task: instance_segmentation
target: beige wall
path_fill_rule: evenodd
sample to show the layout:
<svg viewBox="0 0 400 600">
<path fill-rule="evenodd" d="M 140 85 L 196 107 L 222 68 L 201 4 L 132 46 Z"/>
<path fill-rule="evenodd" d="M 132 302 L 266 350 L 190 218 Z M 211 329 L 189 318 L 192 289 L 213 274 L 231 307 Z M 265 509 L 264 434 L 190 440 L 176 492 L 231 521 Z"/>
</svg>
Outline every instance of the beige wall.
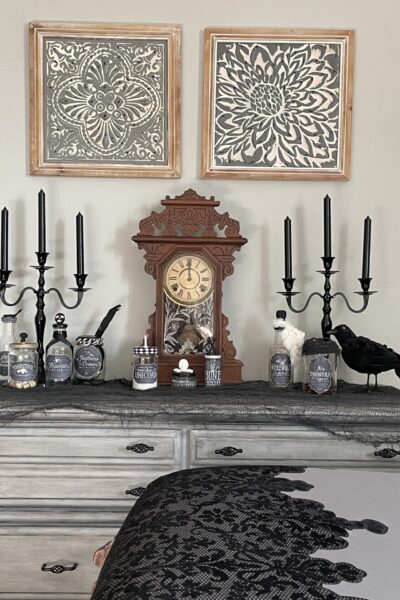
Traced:
<svg viewBox="0 0 400 600">
<path fill-rule="evenodd" d="M 227 0 L 179 0 L 140 2 L 126 0 L 104 3 L 93 0 L 45 0 L 4 2 L 0 4 L 1 25 L 1 126 L 0 165 L 1 203 L 10 209 L 11 248 L 10 253 L 14 284 L 26 285 L 34 281 L 34 273 L 27 269 L 36 248 L 36 196 L 41 186 L 47 192 L 48 248 L 52 251 L 49 262 L 57 268 L 48 276 L 51 283 L 64 288 L 72 285 L 75 266 L 75 214 L 81 209 L 86 221 L 86 263 L 89 274 L 88 284 L 93 288 L 77 311 L 67 312 L 71 340 L 81 333 L 93 332 L 100 318 L 112 305 L 120 303 L 124 306 L 107 332 L 108 376 L 128 376 L 132 344 L 139 341 L 154 303 L 154 281 L 144 273 L 144 259 L 129 238 L 137 232 L 139 219 L 158 207 L 160 199 L 192 187 L 204 195 L 214 194 L 222 203 L 222 208 L 241 221 L 243 233 L 250 242 L 237 257 L 235 275 L 226 281 L 224 292 L 224 310 L 230 317 L 232 335 L 245 366 L 244 378 L 266 378 L 266 353 L 272 339 L 271 318 L 284 303 L 277 294 L 283 273 L 283 220 L 286 215 L 292 216 L 294 240 L 294 274 L 298 278 L 296 288 L 307 292 L 321 287 L 321 276 L 316 274 L 322 251 L 322 198 L 328 192 L 333 200 L 333 248 L 339 273 L 333 283 L 361 302 L 352 292 L 358 289 L 361 261 L 363 219 L 368 213 L 373 221 L 371 273 L 378 294 L 372 298 L 370 307 L 363 315 L 350 315 L 340 299 L 335 301 L 334 322 L 347 322 L 358 332 L 384 342 L 400 350 L 398 297 L 400 292 L 398 271 L 400 207 L 398 201 L 400 178 L 398 141 L 399 127 L 398 27 L 400 8 L 394 0 L 381 0 L 378 4 L 359 0 L 337 0 L 332 4 L 311 0 L 254 0 L 247 2 Z M 182 111 L 183 148 L 181 180 L 155 180 L 37 177 L 28 176 L 28 76 L 27 25 L 30 20 L 178 23 L 183 26 Z M 208 25 L 310 27 L 339 27 L 356 29 L 352 167 L 350 182 L 207 181 L 199 178 L 202 63 L 202 28 Z M 293 315 L 292 321 L 305 329 L 308 335 L 318 334 L 321 312 L 318 300 L 303 316 Z M 33 336 L 33 301 L 24 300 L 23 325 Z M 48 304 L 48 321 L 59 308 L 54 298 Z M 396 376 L 387 374 L 381 381 L 398 384 Z M 341 376 L 359 380 L 342 366 Z"/>
</svg>

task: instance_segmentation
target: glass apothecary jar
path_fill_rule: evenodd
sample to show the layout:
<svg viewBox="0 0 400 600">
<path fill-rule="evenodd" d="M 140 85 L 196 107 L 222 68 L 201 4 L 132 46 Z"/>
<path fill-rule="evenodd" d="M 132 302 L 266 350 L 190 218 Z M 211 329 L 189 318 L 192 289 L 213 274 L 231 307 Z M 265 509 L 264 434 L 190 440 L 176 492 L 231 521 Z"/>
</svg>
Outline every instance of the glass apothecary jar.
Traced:
<svg viewBox="0 0 400 600">
<path fill-rule="evenodd" d="M 197 382 L 195 373 L 192 371 L 191 373 L 187 372 L 176 373 L 176 372 L 173 373 L 172 382 L 172 387 L 177 388 L 197 388 Z"/>
<path fill-rule="evenodd" d="M 37 343 L 26 342 L 27 334 L 20 334 L 21 342 L 11 343 L 9 349 L 8 386 L 13 388 L 22 389 L 27 389 L 36 387 L 38 374 L 38 360 Z"/>
<path fill-rule="evenodd" d="M 73 364 L 73 347 L 67 338 L 67 325 L 65 322 L 65 316 L 61 313 L 57 313 L 53 327 L 53 338 L 46 347 L 46 361 L 45 365 L 46 381 L 46 386 L 63 385 L 70 383 L 72 374 Z"/>
<path fill-rule="evenodd" d="M 156 388 L 158 383 L 158 347 L 144 345 L 142 346 L 135 346 L 133 349 L 133 357 L 132 364 L 133 368 L 132 375 L 132 385 L 133 389 L 144 390 Z"/>
<path fill-rule="evenodd" d="M 91 383 L 95 384 L 104 382 L 105 377 L 106 361 L 103 346 L 103 339 L 98 337 L 88 335 L 80 336 L 76 339 L 76 345 L 74 351 L 74 378 L 77 382 L 84 383 Z"/>
<path fill-rule="evenodd" d="M 337 369 L 338 359 L 340 352 L 339 348 L 333 340 L 318 338 L 312 338 L 305 341 L 302 350 L 304 366 L 303 383 L 303 389 L 305 393 L 328 394 L 332 394 L 336 392 L 337 388 Z"/>
</svg>

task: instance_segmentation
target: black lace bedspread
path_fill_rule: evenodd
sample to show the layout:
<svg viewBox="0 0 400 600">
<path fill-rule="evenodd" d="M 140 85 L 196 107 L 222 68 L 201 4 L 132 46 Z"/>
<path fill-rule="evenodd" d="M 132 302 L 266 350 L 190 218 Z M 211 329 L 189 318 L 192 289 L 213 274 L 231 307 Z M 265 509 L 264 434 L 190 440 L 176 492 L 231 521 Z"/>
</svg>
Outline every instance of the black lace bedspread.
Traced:
<svg viewBox="0 0 400 600">
<path fill-rule="evenodd" d="M 348 529 L 365 529 L 374 533 L 386 533 L 387 527 L 373 520 L 349 521 L 337 516 L 318 502 L 296 498 L 284 493 L 296 490 L 307 491 L 313 487 L 305 482 L 277 476 L 283 473 L 303 473 L 304 469 L 287 467 L 235 466 L 197 469 L 177 472 L 160 478 L 153 482 L 139 499 L 129 514 L 117 537 L 100 575 L 92 600 L 253 600 L 257 599 L 280 600 L 332 600 L 344 597 L 324 588 L 322 584 L 334 584 L 342 581 L 359 582 L 366 574 L 350 564 L 333 562 L 311 556 L 317 549 L 341 549 L 347 546 Z"/>
</svg>

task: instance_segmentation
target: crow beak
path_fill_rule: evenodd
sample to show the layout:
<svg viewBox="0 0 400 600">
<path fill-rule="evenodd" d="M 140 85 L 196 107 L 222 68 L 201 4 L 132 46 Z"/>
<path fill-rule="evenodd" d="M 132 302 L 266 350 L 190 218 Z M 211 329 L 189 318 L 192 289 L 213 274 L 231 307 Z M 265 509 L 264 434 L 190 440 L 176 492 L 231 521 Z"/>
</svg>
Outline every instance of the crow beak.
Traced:
<svg viewBox="0 0 400 600">
<path fill-rule="evenodd" d="M 329 335 L 335 335 L 337 334 L 337 330 L 334 328 L 335 329 L 328 330 L 326 333 Z"/>
</svg>

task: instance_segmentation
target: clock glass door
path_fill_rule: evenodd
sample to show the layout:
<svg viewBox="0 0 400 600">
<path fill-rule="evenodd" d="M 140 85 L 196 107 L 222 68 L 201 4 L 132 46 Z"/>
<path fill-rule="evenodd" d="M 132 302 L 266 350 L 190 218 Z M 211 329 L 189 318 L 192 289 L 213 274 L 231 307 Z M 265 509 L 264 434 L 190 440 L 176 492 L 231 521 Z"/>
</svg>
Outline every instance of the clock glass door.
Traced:
<svg viewBox="0 0 400 600">
<path fill-rule="evenodd" d="M 164 271 L 164 334 L 163 349 L 166 354 L 204 354 L 213 352 L 214 326 L 215 326 L 214 309 L 215 274 L 213 266 L 203 256 L 192 253 L 185 253 L 174 257 L 166 267 Z"/>
</svg>

